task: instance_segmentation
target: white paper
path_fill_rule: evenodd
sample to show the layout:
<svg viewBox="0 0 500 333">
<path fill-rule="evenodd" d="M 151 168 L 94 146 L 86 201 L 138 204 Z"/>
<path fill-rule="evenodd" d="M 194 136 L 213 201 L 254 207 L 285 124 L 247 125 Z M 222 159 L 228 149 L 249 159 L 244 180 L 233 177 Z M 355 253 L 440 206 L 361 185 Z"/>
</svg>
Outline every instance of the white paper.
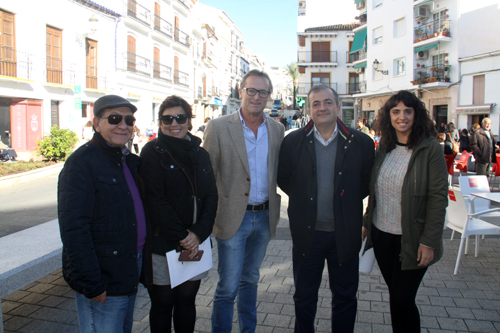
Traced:
<svg viewBox="0 0 500 333">
<path fill-rule="evenodd" d="M 180 253 L 175 250 L 166 253 L 169 270 L 169 274 L 171 283 L 171 289 L 198 275 L 211 269 L 213 265 L 210 237 L 208 237 L 204 242 L 199 245 L 199 250 L 203 250 L 204 253 L 200 261 L 194 261 L 182 262 L 178 260 Z"/>
<path fill-rule="evenodd" d="M 370 274 L 374 266 L 375 260 L 375 256 L 373 251 L 373 247 L 368 250 L 363 254 L 363 251 L 365 247 L 367 239 L 367 237 L 366 237 L 362 244 L 361 250 L 359 256 L 360 256 L 359 263 L 359 272 L 367 274 Z"/>
</svg>

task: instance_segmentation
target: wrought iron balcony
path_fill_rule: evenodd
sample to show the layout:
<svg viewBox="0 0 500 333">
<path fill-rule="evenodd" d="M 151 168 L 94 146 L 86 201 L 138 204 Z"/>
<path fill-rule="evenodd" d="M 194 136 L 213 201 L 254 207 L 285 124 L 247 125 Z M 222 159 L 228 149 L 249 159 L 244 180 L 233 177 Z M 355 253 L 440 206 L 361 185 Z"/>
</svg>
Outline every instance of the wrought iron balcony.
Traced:
<svg viewBox="0 0 500 333">
<path fill-rule="evenodd" d="M 0 75 L 10 77 L 24 79 L 33 79 L 34 69 L 34 56 L 28 53 L 19 51 L 13 48 L 4 46 L 0 48 Z"/>
<path fill-rule="evenodd" d="M 149 26 L 150 25 L 151 17 L 151 12 L 145 7 L 134 0 L 128 0 L 127 7 L 127 15 L 136 19 Z"/>
<path fill-rule="evenodd" d="M 188 35 L 179 29 L 180 28 L 175 27 L 174 30 L 174 40 L 188 47 L 190 46 L 190 39 L 189 35 Z"/>
<path fill-rule="evenodd" d="M 414 28 L 414 43 L 415 43 L 431 38 L 440 36 L 447 37 L 451 37 L 450 32 L 450 21 L 446 20 L 438 19 L 439 20 L 429 21 Z"/>
<path fill-rule="evenodd" d="M 139 73 L 143 75 L 150 76 L 151 71 L 150 60 L 144 57 L 139 56 L 134 53 L 128 52 L 127 53 L 127 70 L 131 72 L 134 72 Z"/>
<path fill-rule="evenodd" d="M 356 61 L 365 59 L 367 58 L 367 54 L 366 47 L 354 53 L 350 54 L 347 51 L 347 63 L 352 63 Z"/>
<path fill-rule="evenodd" d="M 153 62 L 153 77 L 167 82 L 172 82 L 172 68 L 157 62 Z"/>
<path fill-rule="evenodd" d="M 154 29 L 159 32 L 168 37 L 172 38 L 173 34 L 173 28 L 172 24 L 163 19 L 159 16 L 155 14 L 154 25 Z"/>
<path fill-rule="evenodd" d="M 45 67 L 46 73 L 45 78 L 46 76 L 47 83 L 61 84 L 68 85 L 75 85 L 76 71 L 76 64 L 68 62 L 64 62 L 60 59 L 46 56 L 46 62 Z"/>
<path fill-rule="evenodd" d="M 439 65 L 428 67 L 420 67 L 414 70 L 414 81 L 412 81 L 413 85 L 430 83 L 437 82 L 451 82 L 449 77 L 451 66 L 444 64 L 437 64 Z"/>
<path fill-rule="evenodd" d="M 182 72 L 176 69 L 174 71 L 174 83 L 177 84 L 189 87 L 189 74 Z"/>
<path fill-rule="evenodd" d="M 188 6 L 188 1 L 186 0 L 178 0 L 178 2 L 182 4 L 182 5 L 188 9 L 190 9 L 189 4 Z"/>
<path fill-rule="evenodd" d="M 366 92 L 366 81 L 362 81 L 364 82 L 346 83 L 346 90 L 347 94 L 354 94 L 359 93 Z"/>
<path fill-rule="evenodd" d="M 86 88 L 88 89 L 107 90 L 111 90 L 110 81 L 110 72 L 100 70 L 96 67 L 87 65 L 86 68 Z"/>
<path fill-rule="evenodd" d="M 327 63 L 336 63 L 337 61 L 337 51 L 298 51 L 298 62 L 301 63 L 316 63 L 320 62 Z"/>
<path fill-rule="evenodd" d="M 308 93 L 313 86 L 320 85 L 326 85 L 337 91 L 337 82 L 333 83 L 315 82 L 309 82 L 307 83 L 300 83 L 297 85 L 297 89 L 298 93 L 299 94 L 303 95 Z"/>
</svg>

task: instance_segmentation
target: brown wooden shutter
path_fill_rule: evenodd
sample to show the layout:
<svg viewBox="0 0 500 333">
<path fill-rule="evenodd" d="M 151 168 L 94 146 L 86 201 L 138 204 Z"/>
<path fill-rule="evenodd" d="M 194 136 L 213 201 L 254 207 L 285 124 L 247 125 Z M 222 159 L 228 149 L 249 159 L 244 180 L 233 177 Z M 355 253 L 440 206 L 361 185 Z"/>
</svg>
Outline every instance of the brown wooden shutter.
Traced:
<svg viewBox="0 0 500 333">
<path fill-rule="evenodd" d="M 301 47 L 305 47 L 306 45 L 306 38 L 303 36 L 299 36 L 299 46 Z"/>
<path fill-rule="evenodd" d="M 97 42 L 86 38 L 86 46 L 87 50 L 86 59 L 86 87 L 93 89 L 98 89 L 97 78 Z"/>
<path fill-rule="evenodd" d="M 331 61 L 330 56 L 330 42 L 312 42 L 311 45 L 312 52 L 312 56 L 311 58 L 312 62 L 329 62 Z"/>
<path fill-rule="evenodd" d="M 62 84 L 62 72 L 63 68 L 62 61 L 62 31 L 48 26 L 46 28 L 46 37 L 47 77 L 47 82 L 52 83 Z"/>
<path fill-rule="evenodd" d="M 154 19 L 155 24 L 155 28 L 159 30 L 160 30 L 161 26 L 160 19 L 161 15 L 160 8 L 160 3 L 159 5 L 156 1 L 155 3 L 155 21 Z"/>
<path fill-rule="evenodd" d="M 306 68 L 302 66 L 298 66 L 298 70 L 299 74 L 305 74 L 306 70 Z"/>
<path fill-rule="evenodd" d="M 473 104 L 475 105 L 479 105 L 484 104 L 485 90 L 485 75 L 478 75 L 473 77 Z"/>
<path fill-rule="evenodd" d="M 134 37 L 129 35 L 127 37 L 127 69 L 131 71 L 135 71 L 136 69 L 136 41 Z"/>
<path fill-rule="evenodd" d="M 160 78 L 161 77 L 160 68 L 160 52 L 159 48 L 155 47 L 154 48 L 154 62 L 153 71 L 154 77 Z"/>
<path fill-rule="evenodd" d="M 15 38 L 15 17 L 14 15 L 0 10 L 0 18 L 1 22 L 0 29 L 1 36 L 0 41 L 1 52 L 0 53 L 0 59 L 1 63 L 0 70 L 0 75 L 3 75 L 13 77 L 17 77 L 17 65 L 16 61 Z"/>
<path fill-rule="evenodd" d="M 174 83 L 179 83 L 179 72 L 178 74 L 179 68 L 179 58 L 176 56 L 174 56 Z"/>
</svg>

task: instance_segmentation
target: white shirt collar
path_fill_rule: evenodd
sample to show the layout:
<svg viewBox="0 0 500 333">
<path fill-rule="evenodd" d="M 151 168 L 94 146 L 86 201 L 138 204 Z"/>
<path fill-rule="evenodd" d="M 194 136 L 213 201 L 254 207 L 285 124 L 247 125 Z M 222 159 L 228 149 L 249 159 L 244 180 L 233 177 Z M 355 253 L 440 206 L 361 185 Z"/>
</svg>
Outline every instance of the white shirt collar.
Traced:
<svg viewBox="0 0 500 333">
<path fill-rule="evenodd" d="M 335 123 L 335 128 L 333 132 L 331 137 L 327 140 L 324 140 L 320 133 L 317 129 L 315 125 L 314 126 L 314 135 L 317 140 L 322 144 L 325 146 L 326 146 L 332 142 L 335 138 L 337 134 L 337 123 Z"/>
</svg>

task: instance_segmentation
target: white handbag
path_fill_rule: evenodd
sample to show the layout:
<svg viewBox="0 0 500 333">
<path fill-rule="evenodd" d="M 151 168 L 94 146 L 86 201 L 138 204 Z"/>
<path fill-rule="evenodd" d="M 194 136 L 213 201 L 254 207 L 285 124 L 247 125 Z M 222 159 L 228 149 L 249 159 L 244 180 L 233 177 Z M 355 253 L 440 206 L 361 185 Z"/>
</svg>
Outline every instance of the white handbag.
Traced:
<svg viewBox="0 0 500 333">
<path fill-rule="evenodd" d="M 375 256 L 373 251 L 373 247 L 368 250 L 363 254 L 363 251 L 366 245 L 366 242 L 368 237 L 366 237 L 362 244 L 362 246 L 359 255 L 359 272 L 362 273 L 366 274 L 370 274 L 373 268 L 375 261 Z"/>
</svg>

